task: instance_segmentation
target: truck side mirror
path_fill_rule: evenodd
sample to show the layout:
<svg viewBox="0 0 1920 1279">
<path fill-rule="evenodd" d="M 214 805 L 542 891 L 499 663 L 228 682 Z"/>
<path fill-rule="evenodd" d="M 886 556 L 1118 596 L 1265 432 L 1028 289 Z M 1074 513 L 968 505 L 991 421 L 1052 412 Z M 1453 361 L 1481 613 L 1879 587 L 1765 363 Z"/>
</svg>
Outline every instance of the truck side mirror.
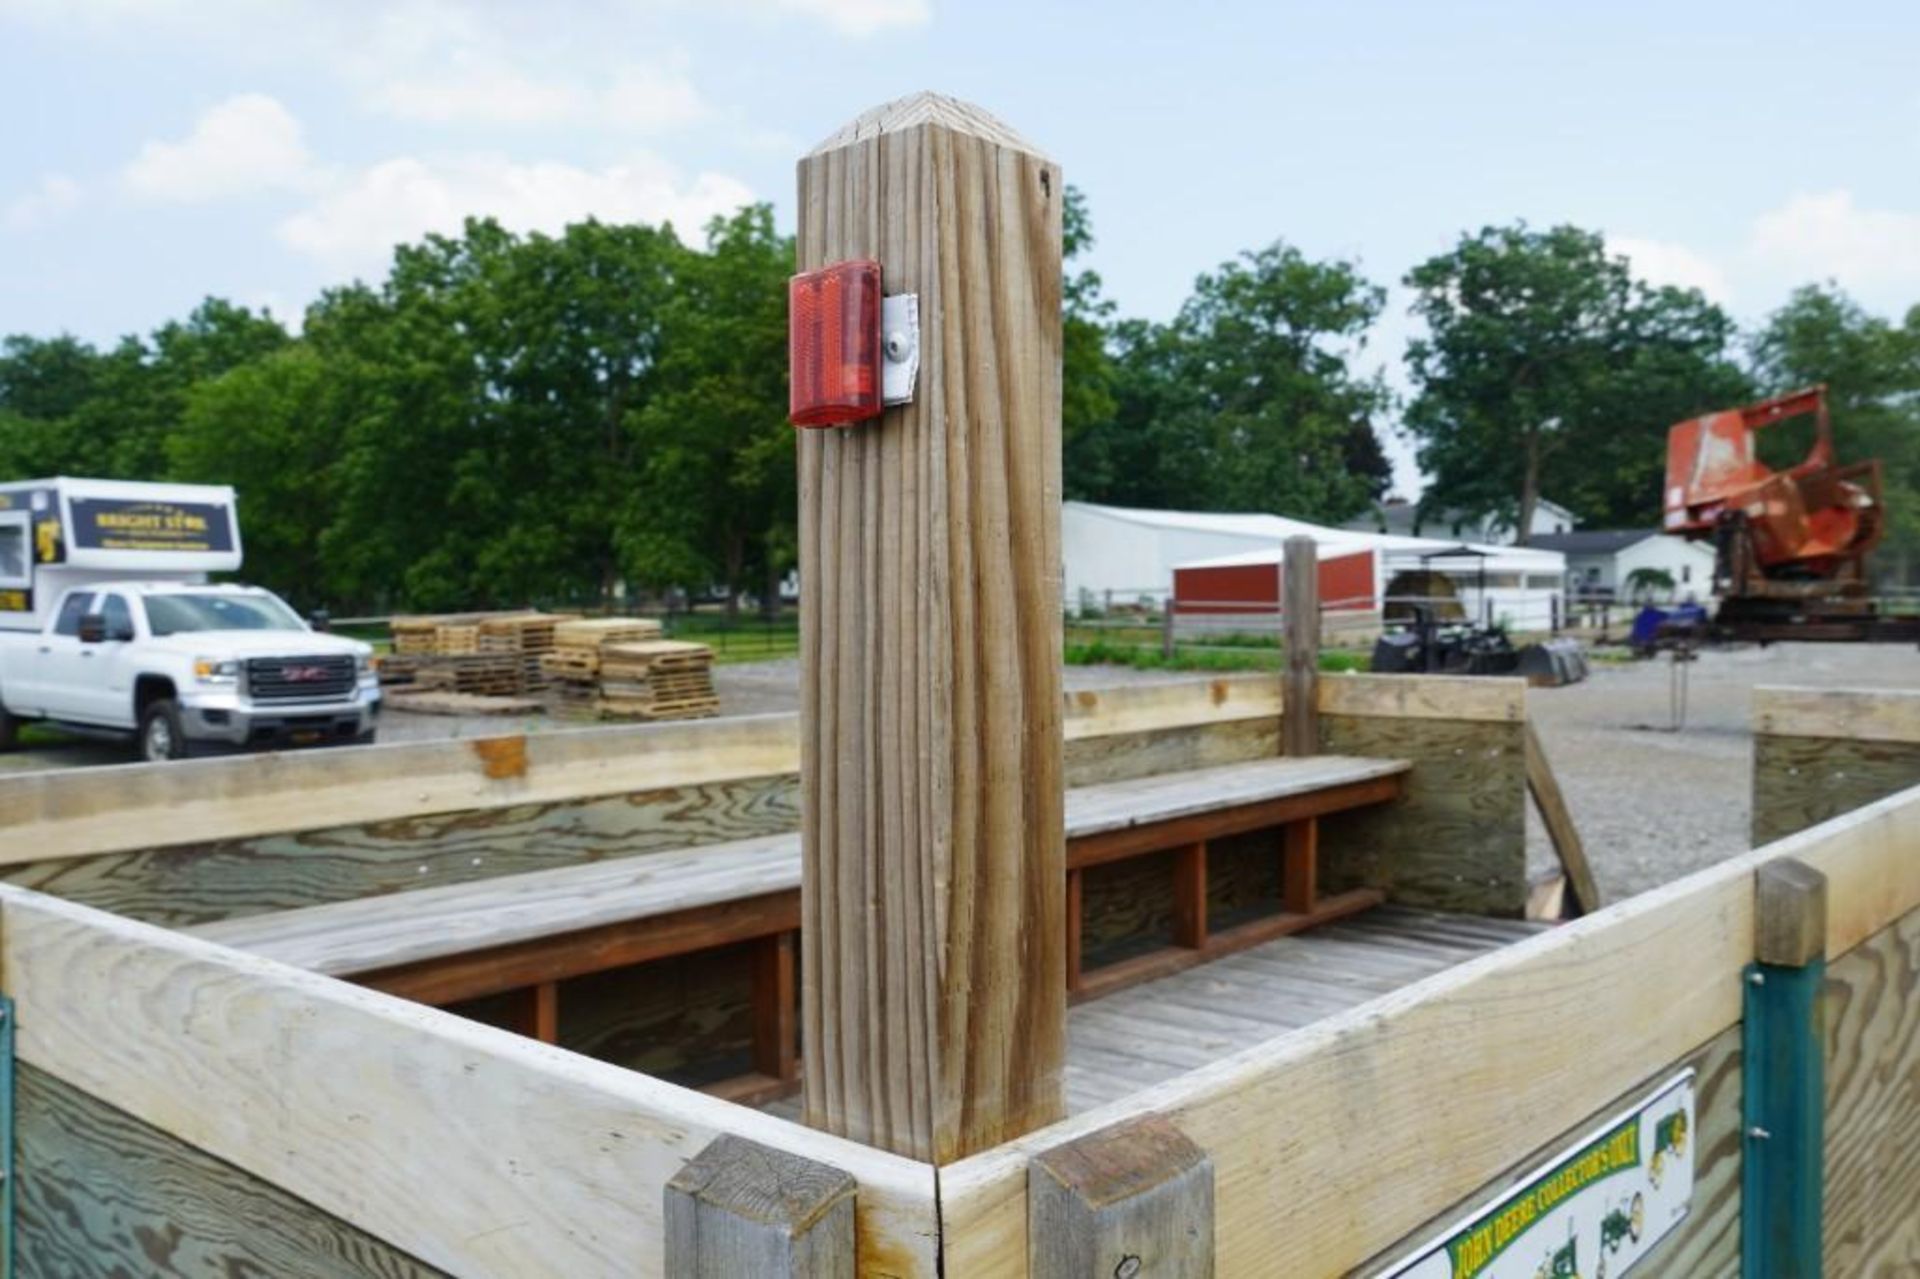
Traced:
<svg viewBox="0 0 1920 1279">
<path fill-rule="evenodd" d="M 309 623 L 314 632 L 325 633 L 330 632 L 332 623 L 329 610 L 324 609 L 316 609 L 309 616 Z"/>
<path fill-rule="evenodd" d="M 98 613 L 89 613 L 82 616 L 79 622 L 77 634 L 80 642 L 90 644 L 99 643 L 107 639 L 105 617 Z"/>
</svg>

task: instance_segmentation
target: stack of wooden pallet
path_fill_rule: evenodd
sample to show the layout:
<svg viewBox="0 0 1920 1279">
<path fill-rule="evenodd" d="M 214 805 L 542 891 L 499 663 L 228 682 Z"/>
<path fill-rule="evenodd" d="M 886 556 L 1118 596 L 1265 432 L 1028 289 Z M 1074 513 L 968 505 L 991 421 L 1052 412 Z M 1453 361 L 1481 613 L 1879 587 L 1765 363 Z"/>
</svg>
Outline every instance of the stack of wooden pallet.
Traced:
<svg viewBox="0 0 1920 1279">
<path fill-rule="evenodd" d="M 411 685 L 414 689 L 490 697 L 517 697 L 542 684 L 538 659 L 552 646 L 554 627 L 572 616 L 522 611 L 395 618 L 391 624 L 394 652 L 379 663 L 383 683 Z"/>
<path fill-rule="evenodd" d="M 556 626 L 577 620 L 574 615 L 530 613 L 487 619 L 479 623 L 478 649 L 481 653 L 510 655 L 518 659 L 522 673 L 521 691 L 530 693 L 544 690 L 548 682 L 542 664 L 543 657 L 554 649 Z"/>
<path fill-rule="evenodd" d="M 520 658 L 505 654 L 449 654 L 423 660 L 414 672 L 413 687 L 422 690 L 433 690 L 491 697 L 515 697 L 523 691 L 524 673 Z"/>
<path fill-rule="evenodd" d="M 604 645 L 657 640 L 661 634 L 661 623 L 650 619 L 626 618 L 607 618 L 562 621 L 553 628 L 552 646 L 539 660 L 547 685 L 549 708 L 557 715 L 597 718 L 599 714 L 599 686 L 602 651 Z"/>
<path fill-rule="evenodd" d="M 603 718 L 654 720 L 701 718 L 717 714 L 719 704 L 711 680 L 712 650 L 704 644 L 667 640 L 609 643 L 600 648 L 598 714 Z"/>
</svg>

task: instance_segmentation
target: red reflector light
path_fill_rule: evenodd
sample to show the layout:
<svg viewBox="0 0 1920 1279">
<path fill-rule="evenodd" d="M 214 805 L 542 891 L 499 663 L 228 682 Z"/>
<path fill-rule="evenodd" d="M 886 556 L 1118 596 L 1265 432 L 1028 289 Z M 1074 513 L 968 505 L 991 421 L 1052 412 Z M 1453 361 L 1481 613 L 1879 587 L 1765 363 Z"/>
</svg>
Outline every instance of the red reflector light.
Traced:
<svg viewBox="0 0 1920 1279">
<path fill-rule="evenodd" d="M 878 416 L 882 412 L 881 331 L 881 269 L 875 260 L 853 260 L 794 276 L 790 283 L 790 418 L 797 427 L 821 427 L 843 425 Z"/>
</svg>

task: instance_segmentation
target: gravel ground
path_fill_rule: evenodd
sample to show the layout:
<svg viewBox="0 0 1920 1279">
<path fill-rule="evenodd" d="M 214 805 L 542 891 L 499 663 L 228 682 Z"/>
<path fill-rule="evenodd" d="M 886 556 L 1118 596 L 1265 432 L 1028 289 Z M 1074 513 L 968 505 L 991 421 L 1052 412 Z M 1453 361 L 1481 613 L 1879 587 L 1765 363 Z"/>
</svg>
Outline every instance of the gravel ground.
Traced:
<svg viewBox="0 0 1920 1279">
<path fill-rule="evenodd" d="M 1901 645 L 1783 644 L 1703 652 L 1688 671 L 1685 727 L 1673 732 L 1670 687 L 1672 664 L 1664 658 L 1621 665 L 1596 665 L 1590 679 L 1576 686 L 1531 692 L 1528 705 L 1601 887 L 1609 901 L 1636 894 L 1748 849 L 1751 778 L 1751 690 L 1758 685 L 1870 688 L 1920 688 L 1920 655 Z M 1529 852 L 1536 871 L 1551 866 L 1551 843 L 1529 805 Z"/>
<path fill-rule="evenodd" d="M 1591 678 L 1578 686 L 1530 693 L 1530 707 L 1604 893 L 1611 899 L 1638 893 L 1746 849 L 1750 804 L 1750 690 L 1764 684 L 1867 688 L 1920 688 L 1920 655 L 1903 645 L 1785 645 L 1704 652 L 1688 671 L 1688 706 L 1684 728 L 1671 729 L 1670 663 L 1664 659 L 1627 664 L 1596 664 Z M 727 715 L 791 712 L 798 707 L 798 661 L 786 659 L 715 667 L 715 682 Z M 390 713 L 382 726 L 383 742 L 431 740 L 571 729 L 578 724 L 544 717 L 453 717 Z M 0 773 L 126 762 L 128 749 L 111 743 L 73 739 L 0 756 Z M 1208 676 L 1110 667 L 1068 667 L 1067 688 L 1174 682 Z M 1551 867 L 1551 846 L 1537 816 L 1529 810 L 1529 854 L 1537 873 Z"/>
</svg>

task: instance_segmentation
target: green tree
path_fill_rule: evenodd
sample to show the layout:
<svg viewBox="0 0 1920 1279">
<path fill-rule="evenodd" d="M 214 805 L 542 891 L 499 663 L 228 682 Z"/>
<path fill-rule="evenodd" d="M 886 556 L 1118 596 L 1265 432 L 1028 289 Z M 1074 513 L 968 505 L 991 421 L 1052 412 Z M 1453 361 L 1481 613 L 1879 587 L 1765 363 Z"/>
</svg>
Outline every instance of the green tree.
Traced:
<svg viewBox="0 0 1920 1279">
<path fill-rule="evenodd" d="M 1756 373 L 1764 393 L 1775 394 L 1826 383 L 1837 455 L 1842 462 L 1878 458 L 1882 463 L 1884 504 L 1888 519 L 1886 543 L 1900 566 L 1896 576 L 1906 582 L 1914 551 L 1920 548 L 1920 307 L 1912 309 L 1899 325 L 1868 313 L 1834 284 L 1804 286 L 1767 320 L 1751 343 Z M 1768 451 L 1768 460 L 1786 463 L 1805 451 L 1804 438 L 1796 437 L 1797 448 Z"/>
<path fill-rule="evenodd" d="M 1427 500 L 1474 515 L 1501 514 L 1524 533 L 1543 490 L 1550 489 L 1587 523 L 1650 523 L 1658 514 L 1666 428 L 1674 421 L 1741 400 L 1747 382 L 1727 353 L 1734 331 L 1731 320 L 1696 291 L 1650 287 L 1634 279 L 1623 259 L 1608 256 L 1600 236 L 1567 225 L 1540 232 L 1518 224 L 1463 236 L 1455 248 L 1415 267 L 1405 282 L 1417 291 L 1413 312 L 1425 322 L 1426 334 L 1409 344 L 1408 364 L 1417 392 L 1403 420 L 1420 443 L 1419 460 L 1432 479 Z"/>
<path fill-rule="evenodd" d="M 1091 218 L 1083 192 L 1070 185 L 1066 188 L 1063 212 L 1063 248 L 1066 267 L 1063 298 L 1062 423 L 1066 495 L 1077 498 L 1083 495 L 1082 477 L 1087 473 L 1077 464 L 1082 442 L 1103 425 L 1111 422 L 1116 411 L 1114 364 L 1108 350 L 1108 331 L 1116 306 L 1104 297 L 1102 277 L 1090 269 L 1071 268 L 1094 244 Z"/>
<path fill-rule="evenodd" d="M 1175 504 L 1195 509 L 1281 512 L 1295 517 L 1337 522 L 1357 514 L 1377 491 L 1377 477 L 1355 473 L 1347 464 L 1358 432 L 1373 433 L 1373 419 L 1388 409 L 1391 398 L 1379 374 L 1360 376 L 1350 367 L 1384 301 L 1384 290 L 1365 279 L 1353 262 L 1311 260 L 1294 248 L 1278 241 L 1198 277 L 1193 294 L 1164 334 L 1152 335 L 1133 349 L 1147 356 L 1146 366 L 1133 372 L 1152 380 L 1147 399 L 1163 442 L 1198 452 L 1183 470 Z M 1137 378 L 1123 378 L 1122 386 L 1138 388 Z"/>
<path fill-rule="evenodd" d="M 287 346 L 192 387 L 181 424 L 168 440 L 173 475 L 184 480 L 234 485 L 238 495 L 247 579 L 277 590 L 305 610 L 347 599 L 322 547 L 335 515 L 341 440 L 336 428 L 338 384 L 324 359 L 308 344 Z"/>
<path fill-rule="evenodd" d="M 730 614 L 743 590 L 757 580 L 763 608 L 778 608 L 778 581 L 797 559 L 797 505 L 793 429 L 788 424 L 786 283 L 794 267 L 793 243 L 775 232 L 770 205 L 755 205 L 709 224 L 705 252 L 683 250 L 676 261 L 674 294 L 661 310 L 664 338 L 657 391 L 629 420 L 639 457 L 636 479 L 619 516 L 621 546 L 632 575 L 651 585 L 724 586 Z"/>
</svg>

